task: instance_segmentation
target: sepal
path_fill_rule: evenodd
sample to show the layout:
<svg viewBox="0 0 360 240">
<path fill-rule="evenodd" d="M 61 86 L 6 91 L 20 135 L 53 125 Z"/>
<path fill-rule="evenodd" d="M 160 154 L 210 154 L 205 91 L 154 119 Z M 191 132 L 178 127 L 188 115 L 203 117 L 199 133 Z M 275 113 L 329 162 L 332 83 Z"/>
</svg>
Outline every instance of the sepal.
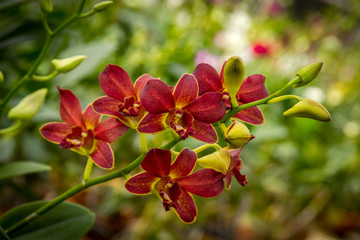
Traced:
<svg viewBox="0 0 360 240">
<path fill-rule="evenodd" d="M 326 122 L 331 121 L 331 116 L 330 114 L 324 106 L 317 102 L 311 99 L 303 99 L 303 100 L 294 105 L 294 106 L 283 113 L 284 116 L 289 117 L 299 117 L 308 118 L 320 121 Z"/>
</svg>

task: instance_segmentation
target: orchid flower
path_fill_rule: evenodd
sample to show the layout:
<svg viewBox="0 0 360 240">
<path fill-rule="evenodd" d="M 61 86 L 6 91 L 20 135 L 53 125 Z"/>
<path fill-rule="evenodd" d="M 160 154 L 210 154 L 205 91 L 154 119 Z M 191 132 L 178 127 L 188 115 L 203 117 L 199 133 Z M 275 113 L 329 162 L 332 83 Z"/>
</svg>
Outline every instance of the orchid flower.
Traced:
<svg viewBox="0 0 360 240">
<path fill-rule="evenodd" d="M 213 143 L 217 142 L 217 135 L 215 129 L 211 124 L 222 119 L 226 112 L 226 108 L 222 102 L 223 95 L 219 93 L 213 92 L 206 93 L 198 98 L 198 84 L 196 78 L 192 75 L 188 74 L 184 74 L 177 83 L 173 90 L 163 82 L 159 80 L 149 80 L 147 84 L 140 93 L 140 99 L 142 105 L 148 113 L 139 123 L 137 130 L 143 133 L 154 133 L 165 130 L 168 125 L 184 140 L 189 136 L 204 142 Z"/>
<path fill-rule="evenodd" d="M 125 133 L 128 128 L 122 122 L 115 118 L 108 118 L 101 122 L 100 121 L 101 115 L 95 112 L 89 104 L 82 113 L 80 103 L 77 97 L 69 90 L 65 90 L 58 87 L 57 88 L 60 94 L 60 116 L 64 122 L 53 122 L 45 124 L 40 128 L 40 132 L 45 139 L 51 142 L 59 144 L 60 147 L 70 149 L 82 155 L 85 155 L 91 158 L 96 165 L 105 169 L 111 169 L 114 165 L 114 159 L 113 152 L 109 144 Z"/>
<path fill-rule="evenodd" d="M 229 189 L 230 186 L 232 181 L 232 176 L 234 176 L 240 185 L 244 186 L 246 185 L 248 181 L 247 180 L 246 175 L 241 174 L 240 172 L 242 168 L 242 161 L 240 157 L 241 152 L 242 148 L 237 148 L 239 149 L 230 149 L 228 150 L 230 157 L 230 165 L 224 179 L 226 189 Z"/>
<path fill-rule="evenodd" d="M 154 78 L 147 74 L 140 76 L 136 81 L 134 86 L 127 72 L 119 66 L 109 64 L 99 76 L 99 82 L 102 89 L 107 96 L 101 97 L 97 99 L 93 102 L 93 107 L 95 111 L 102 114 L 116 117 L 129 127 L 135 128 L 138 122 L 144 116 L 144 109 L 141 105 L 139 96 L 140 92 L 144 87 L 148 81 Z"/>
<path fill-rule="evenodd" d="M 223 70 L 227 62 L 225 61 L 220 72 L 220 76 L 217 72 L 211 65 L 204 63 L 198 64 L 193 73 L 198 81 L 199 87 L 199 96 L 209 92 L 218 92 L 224 94 L 223 100 L 225 105 L 227 109 L 231 109 L 231 104 L 230 97 L 228 93 L 224 82 L 223 75 Z M 268 96 L 269 93 L 264 84 L 265 80 L 265 76 L 259 74 L 255 74 L 247 77 L 242 83 L 241 86 L 236 95 L 236 99 L 239 105 L 251 102 L 262 99 Z M 262 113 L 260 109 L 256 106 L 250 108 L 242 110 L 233 116 L 233 117 L 253 125 L 260 125 L 264 123 L 264 118 Z"/>
<path fill-rule="evenodd" d="M 190 174 L 195 166 L 197 157 L 195 152 L 187 148 L 183 149 L 171 165 L 171 151 L 154 148 L 147 153 L 141 165 L 145 171 L 138 174 L 130 178 L 125 184 L 125 188 L 130 192 L 136 194 L 150 194 L 152 190 L 162 199 L 163 205 L 166 211 L 173 209 L 182 221 L 189 223 L 194 222 L 197 215 L 197 209 L 192 194 L 202 197 L 213 197 L 219 195 L 222 191 L 224 186 L 223 181 L 223 174 L 212 169 L 202 169 Z"/>
</svg>

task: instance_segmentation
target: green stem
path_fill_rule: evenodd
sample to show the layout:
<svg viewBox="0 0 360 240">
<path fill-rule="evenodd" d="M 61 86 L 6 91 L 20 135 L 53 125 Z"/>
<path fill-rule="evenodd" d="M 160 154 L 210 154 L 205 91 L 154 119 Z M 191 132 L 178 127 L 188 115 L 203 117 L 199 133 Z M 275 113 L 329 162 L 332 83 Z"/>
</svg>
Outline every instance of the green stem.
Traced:
<svg viewBox="0 0 360 240">
<path fill-rule="evenodd" d="M 32 77 L 32 80 L 42 82 L 42 81 L 46 81 L 51 79 L 57 76 L 60 73 L 56 70 L 54 71 L 50 74 L 45 76 L 39 76 L 34 74 Z"/>
<path fill-rule="evenodd" d="M 48 34 L 48 36 L 39 55 L 35 61 L 33 65 L 29 70 L 13 87 L 4 98 L 1 103 L 0 106 L 0 119 L 2 115 L 5 108 L 7 104 L 14 95 L 27 81 L 31 79 L 33 75 L 44 58 L 47 54 L 51 46 L 56 35 L 69 25 L 76 20 L 81 13 L 85 4 L 86 0 L 81 0 L 80 6 L 76 14 L 75 14 L 66 20 L 56 29 L 51 33 L 49 34 L 48 30 L 46 30 Z"/>
<path fill-rule="evenodd" d="M 37 210 L 30 214 L 25 218 L 15 224 L 9 228 L 5 232 L 9 235 L 13 233 L 17 230 L 26 225 L 31 221 L 42 215 L 58 205 L 59 204 L 64 201 L 68 198 L 71 197 L 85 189 L 91 186 L 99 184 L 119 177 L 123 177 L 128 174 L 133 170 L 140 165 L 142 161 L 145 156 L 144 152 L 133 161 L 127 166 L 121 169 L 116 171 L 96 178 L 90 179 L 84 183 L 80 183 L 74 186 L 62 194 L 56 197 Z M 181 140 L 178 138 L 173 140 L 161 148 L 168 150 L 177 144 Z"/>
<path fill-rule="evenodd" d="M 261 99 L 257 101 L 251 102 L 246 104 L 240 105 L 239 106 L 234 108 L 227 113 L 221 121 L 220 119 L 220 123 L 224 123 L 237 113 L 242 110 L 259 105 L 265 104 L 270 100 L 281 95 L 285 92 L 295 84 L 302 81 L 297 75 L 295 78 L 294 78 L 289 82 L 282 88 L 274 93 L 265 98 Z"/>
<path fill-rule="evenodd" d="M 299 96 L 293 95 L 284 95 L 282 96 L 276 97 L 268 101 L 267 104 L 271 104 L 286 100 L 291 99 L 296 99 L 297 101 L 301 101 L 304 99 Z"/>
<path fill-rule="evenodd" d="M 15 131 L 20 128 L 23 122 L 19 120 L 18 119 L 15 123 L 14 121 L 14 124 L 6 128 L 2 129 L 0 129 L 0 135 L 5 135 L 11 133 Z"/>
<path fill-rule="evenodd" d="M 85 185 L 86 182 L 90 179 L 92 167 L 93 165 L 93 161 L 91 157 L 89 155 L 86 166 L 84 171 L 83 180 L 82 184 Z"/>
<path fill-rule="evenodd" d="M 147 145 L 146 134 L 144 133 L 140 133 L 141 139 L 140 144 L 140 148 L 142 153 L 146 153 L 147 151 Z"/>
<path fill-rule="evenodd" d="M 221 146 L 220 146 L 217 144 L 205 144 L 195 149 L 193 149 L 194 152 L 198 154 L 199 153 L 202 151 L 207 150 L 205 149 L 212 147 L 210 148 L 214 148 L 217 151 L 221 150 Z"/>
<path fill-rule="evenodd" d="M 44 28 L 49 36 L 52 34 L 52 30 L 50 28 L 48 24 L 47 19 L 48 14 L 46 13 L 44 13 L 43 16 L 42 20 Z"/>
</svg>

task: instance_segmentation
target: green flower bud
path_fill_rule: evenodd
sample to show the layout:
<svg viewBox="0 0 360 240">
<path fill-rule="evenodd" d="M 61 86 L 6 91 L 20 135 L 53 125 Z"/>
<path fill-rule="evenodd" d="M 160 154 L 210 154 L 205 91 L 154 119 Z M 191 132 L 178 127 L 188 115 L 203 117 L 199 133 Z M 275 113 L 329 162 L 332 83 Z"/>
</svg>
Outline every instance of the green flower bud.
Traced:
<svg viewBox="0 0 360 240">
<path fill-rule="evenodd" d="M 0 71 L 0 83 L 4 82 L 4 76 L 2 71 Z"/>
<path fill-rule="evenodd" d="M 101 2 L 97 4 L 96 3 L 93 7 L 93 10 L 96 12 L 100 12 L 105 10 L 109 5 L 113 4 L 113 1 L 105 1 Z"/>
<path fill-rule="evenodd" d="M 53 11 L 52 0 L 39 0 L 40 7 L 43 12 L 45 13 L 49 13 Z"/>
<path fill-rule="evenodd" d="M 234 149 L 239 148 L 245 145 L 251 139 L 251 135 L 249 130 L 248 129 L 243 123 L 236 121 L 235 121 L 228 127 L 227 127 L 225 132 L 224 133 L 224 137 L 225 141 L 229 144 L 229 149 Z"/>
<path fill-rule="evenodd" d="M 294 106 L 283 113 L 284 116 L 291 117 L 299 117 L 308 118 L 320 121 L 326 122 L 331 121 L 331 116 L 330 114 L 324 106 L 317 102 L 311 99 L 303 99 L 303 100 L 294 105 Z"/>
<path fill-rule="evenodd" d="M 226 63 L 224 67 L 223 74 L 223 76 L 226 88 L 229 94 L 233 99 L 240 88 L 241 85 L 244 79 L 245 73 L 245 68 L 242 60 L 240 57 L 234 56 L 229 59 Z"/>
<path fill-rule="evenodd" d="M 197 161 L 202 167 L 206 168 L 210 168 L 222 173 L 226 174 L 228 170 L 230 165 L 230 161 L 231 161 L 229 152 L 225 149 L 224 148 L 222 149 L 211 154 L 210 154 L 198 159 Z"/>
<path fill-rule="evenodd" d="M 11 119 L 29 120 L 29 119 L 33 118 L 38 111 L 39 111 L 42 106 L 45 99 L 45 97 L 48 91 L 45 87 L 36 91 L 32 93 L 24 98 L 14 107 L 9 111 L 8 116 Z"/>
<path fill-rule="evenodd" d="M 320 71 L 323 65 L 323 62 L 319 62 L 317 63 L 311 64 L 306 66 L 298 71 L 296 75 L 296 76 L 300 77 L 301 80 L 302 81 L 292 86 L 296 88 L 304 86 L 310 83 L 316 78 Z"/>
<path fill-rule="evenodd" d="M 57 71 L 61 73 L 65 73 L 70 71 L 76 68 L 76 67 L 87 57 L 83 55 L 77 55 L 79 56 L 75 56 L 63 59 L 53 59 L 51 62 L 53 66 Z"/>
</svg>

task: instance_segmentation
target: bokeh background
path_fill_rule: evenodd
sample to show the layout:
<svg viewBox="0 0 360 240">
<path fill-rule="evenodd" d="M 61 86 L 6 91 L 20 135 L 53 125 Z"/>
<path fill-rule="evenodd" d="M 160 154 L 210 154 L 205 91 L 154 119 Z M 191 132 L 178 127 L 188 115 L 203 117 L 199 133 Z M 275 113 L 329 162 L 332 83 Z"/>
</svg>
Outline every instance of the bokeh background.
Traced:
<svg viewBox="0 0 360 240">
<path fill-rule="evenodd" d="M 242 151 L 243 171 L 249 182 L 244 188 L 236 184 L 216 198 L 204 199 L 195 197 L 199 213 L 195 224 L 183 224 L 173 212 L 164 212 L 160 200 L 153 195 L 135 196 L 125 191 L 121 178 L 91 188 L 69 200 L 85 205 L 96 213 L 96 224 L 83 240 L 152 239 L 226 240 L 255 239 L 360 239 L 360 101 L 359 97 L 360 77 L 360 1 L 356 0 L 228 0 L 167 0 L 115 0 L 114 4 L 104 12 L 74 23 L 57 38 L 46 59 L 40 66 L 38 74 L 48 74 L 52 70 L 50 62 L 52 58 L 62 58 L 80 54 L 88 57 L 76 70 L 59 76 L 46 83 L 28 83 L 9 104 L 13 106 L 24 96 L 41 87 L 49 87 L 49 94 L 41 111 L 18 135 L 0 138 L 0 164 L 21 160 L 42 162 L 52 166 L 52 172 L 16 177 L 0 183 L 0 214 L 17 205 L 35 200 L 52 198 L 80 181 L 86 162 L 85 158 L 46 141 L 40 135 L 38 129 L 43 123 L 59 120 L 59 97 L 55 86 L 70 89 L 79 97 L 83 107 L 103 94 L 98 83 L 98 74 L 110 63 L 123 67 L 134 80 L 145 72 L 173 85 L 184 72 L 191 73 L 199 62 L 207 62 L 219 70 L 223 61 L 234 55 L 242 57 L 246 67 L 246 75 L 258 73 L 267 76 L 266 85 L 271 93 L 289 81 L 300 68 L 310 63 L 324 61 L 324 66 L 316 81 L 306 88 L 292 89 L 291 93 L 318 101 L 327 107 L 332 116 L 332 122 L 322 123 L 307 119 L 284 118 L 281 114 L 295 103 L 291 100 L 261 107 L 266 119 L 264 126 L 249 127 L 255 138 Z M 0 83 L 0 93 L 3 97 L 14 82 L 19 80 L 31 66 L 40 51 L 45 39 L 38 2 L 23 0 L 2 0 L 0 4 L 0 70 L 5 74 L 5 82 Z M 117 168 L 125 166 L 139 154 L 139 136 L 132 130 L 113 143 Z M 77 8 L 78 1 L 53 1 L 54 12 L 49 15 L 49 27 L 56 27 Z M 195 147 L 200 143 L 190 139 L 181 145 Z M 105 170 L 93 169 L 93 176 L 104 174 Z M 98 1 L 87 1 L 85 9 L 89 9 Z M 9 125 L 11 121 L 4 119 L 1 123 L 2 127 Z"/>
</svg>

